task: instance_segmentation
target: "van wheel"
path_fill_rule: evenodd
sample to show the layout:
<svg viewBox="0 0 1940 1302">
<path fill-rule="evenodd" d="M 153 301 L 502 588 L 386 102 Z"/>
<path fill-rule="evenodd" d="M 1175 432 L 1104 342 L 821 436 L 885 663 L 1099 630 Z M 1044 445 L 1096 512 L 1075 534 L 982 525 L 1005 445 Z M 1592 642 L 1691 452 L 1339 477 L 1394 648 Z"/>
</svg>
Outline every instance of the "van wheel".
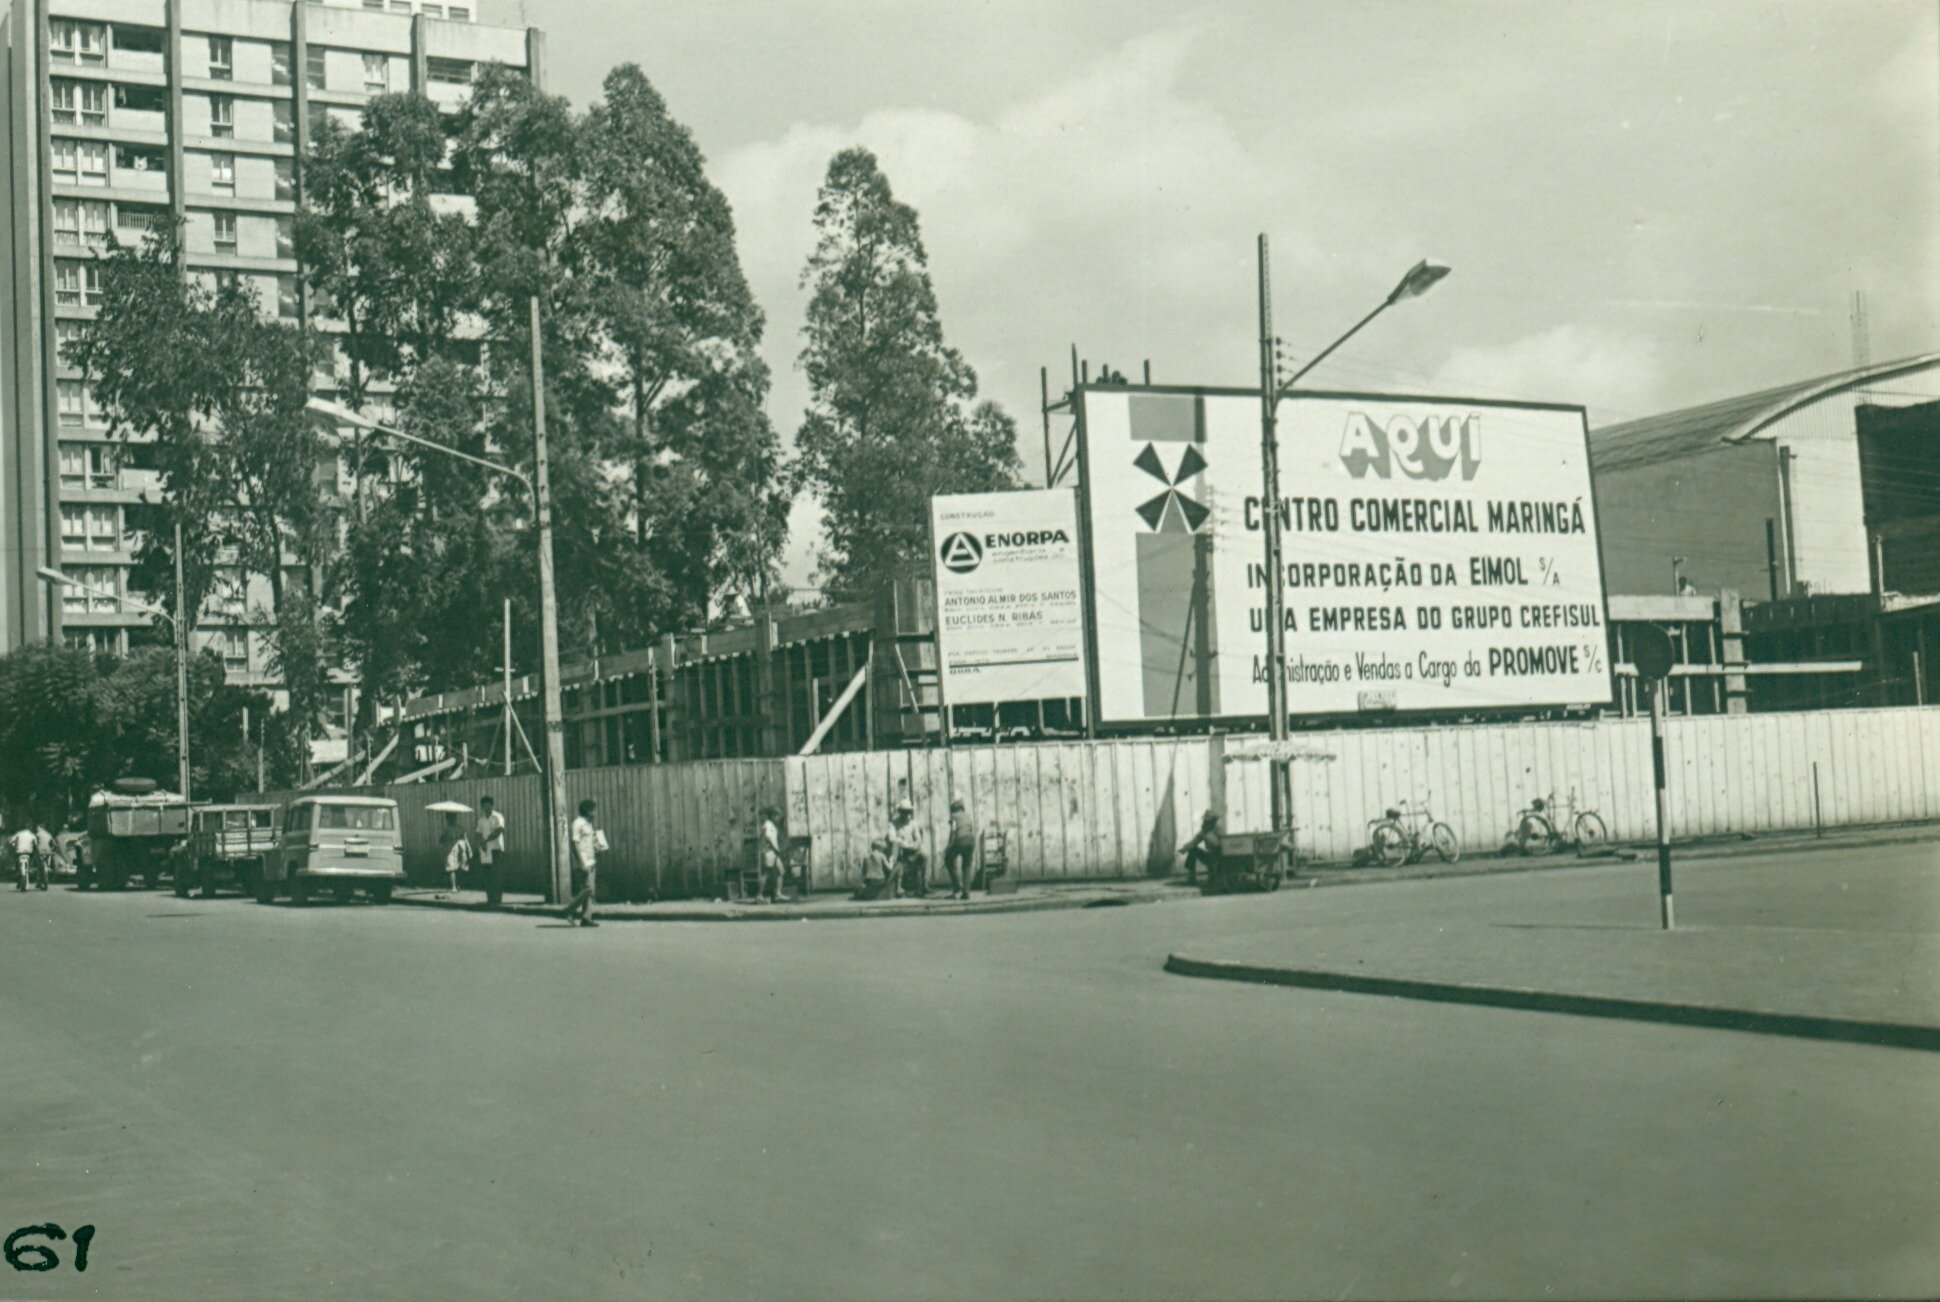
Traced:
<svg viewBox="0 0 1940 1302">
<path fill-rule="evenodd" d="M 339 905 L 346 905 L 351 901 L 352 889 L 348 883 L 340 883 L 333 886 L 331 892 L 334 902 Z"/>
<path fill-rule="evenodd" d="M 265 869 L 258 867 L 252 871 L 254 896 L 258 904 L 271 905 L 276 899 L 276 884 L 268 878 Z"/>
</svg>

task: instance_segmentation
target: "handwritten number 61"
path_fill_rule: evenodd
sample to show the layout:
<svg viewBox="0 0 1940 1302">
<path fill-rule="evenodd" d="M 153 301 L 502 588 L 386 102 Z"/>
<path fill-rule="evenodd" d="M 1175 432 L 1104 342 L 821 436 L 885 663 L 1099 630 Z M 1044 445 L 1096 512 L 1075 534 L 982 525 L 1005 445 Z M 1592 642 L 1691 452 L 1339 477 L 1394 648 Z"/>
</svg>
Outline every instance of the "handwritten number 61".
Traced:
<svg viewBox="0 0 1940 1302">
<path fill-rule="evenodd" d="M 22 1241 L 38 1237 L 56 1241 L 70 1238 L 60 1225 L 50 1224 L 22 1227 L 8 1235 L 0 1252 L 8 1264 L 18 1271 L 41 1272 L 56 1269 L 61 1260 L 52 1248 L 43 1243 Z M 73 1267 L 77 1272 L 86 1272 L 89 1249 L 96 1230 L 93 1225 L 83 1225 L 74 1231 L 71 1240 L 75 1248 Z"/>
</svg>

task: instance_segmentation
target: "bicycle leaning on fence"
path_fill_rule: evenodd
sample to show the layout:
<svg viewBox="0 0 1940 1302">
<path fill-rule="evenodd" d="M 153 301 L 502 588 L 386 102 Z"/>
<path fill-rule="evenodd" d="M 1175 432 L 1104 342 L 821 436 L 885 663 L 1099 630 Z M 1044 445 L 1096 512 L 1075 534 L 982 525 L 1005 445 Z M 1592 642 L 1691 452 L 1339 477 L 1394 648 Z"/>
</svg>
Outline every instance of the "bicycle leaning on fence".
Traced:
<svg viewBox="0 0 1940 1302">
<path fill-rule="evenodd" d="M 1419 802 L 1402 802 L 1385 810 L 1383 816 L 1368 823 L 1369 841 L 1366 856 L 1376 862 L 1390 866 L 1417 862 L 1432 852 L 1444 862 L 1453 863 L 1459 858 L 1459 842 L 1454 830 L 1446 823 L 1436 820 L 1430 810 L 1428 797 Z"/>
<path fill-rule="evenodd" d="M 1554 792 L 1535 799 L 1530 806 L 1519 812 L 1510 840 L 1523 855 L 1543 855 L 1568 847 L 1574 848 L 1579 857 L 1596 853 L 1609 843 L 1609 834 L 1605 822 L 1596 811 L 1580 807 L 1576 792 L 1572 788 L 1568 802 L 1557 803 Z"/>
</svg>

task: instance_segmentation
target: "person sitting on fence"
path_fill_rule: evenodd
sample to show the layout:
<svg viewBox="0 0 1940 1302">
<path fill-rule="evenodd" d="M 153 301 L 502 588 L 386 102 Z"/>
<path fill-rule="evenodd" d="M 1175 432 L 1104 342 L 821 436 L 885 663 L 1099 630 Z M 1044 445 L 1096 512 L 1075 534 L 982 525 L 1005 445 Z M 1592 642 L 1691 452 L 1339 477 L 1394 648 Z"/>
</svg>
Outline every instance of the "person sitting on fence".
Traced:
<svg viewBox="0 0 1940 1302">
<path fill-rule="evenodd" d="M 1206 865 L 1209 880 L 1222 852 L 1222 839 L 1218 824 L 1218 814 L 1208 810 L 1203 816 L 1198 833 L 1181 848 L 1180 853 L 1185 854 L 1185 867 L 1189 884 L 1196 883 L 1199 865 Z"/>
<path fill-rule="evenodd" d="M 914 805 L 905 799 L 898 802 L 892 815 L 890 838 L 895 848 L 895 863 L 898 891 L 917 897 L 927 897 L 927 860 L 921 835 L 914 822 Z"/>
</svg>

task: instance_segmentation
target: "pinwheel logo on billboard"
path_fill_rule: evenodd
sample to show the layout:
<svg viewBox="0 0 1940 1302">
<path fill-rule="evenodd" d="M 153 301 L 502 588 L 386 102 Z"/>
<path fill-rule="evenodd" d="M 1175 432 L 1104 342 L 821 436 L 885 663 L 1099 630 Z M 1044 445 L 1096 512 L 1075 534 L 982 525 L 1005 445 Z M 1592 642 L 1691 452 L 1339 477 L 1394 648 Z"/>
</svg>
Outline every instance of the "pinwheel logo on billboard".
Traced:
<svg viewBox="0 0 1940 1302">
<path fill-rule="evenodd" d="M 1283 400 L 1279 416 L 1285 611 L 1289 710 L 1295 717 L 1385 709 L 1440 712 L 1605 704 L 1611 699 L 1604 593 L 1582 408 L 1345 394 L 1305 394 Z M 1098 715 L 1103 724 L 1263 716 L 1266 690 L 1259 398 L 1257 392 L 1115 388 L 1083 391 L 1085 454 L 1082 500 L 1090 538 Z"/>
<path fill-rule="evenodd" d="M 1086 692 L 1075 496 L 1067 489 L 936 496 L 932 502 L 939 666 L 947 705 L 1084 697 Z"/>
</svg>

